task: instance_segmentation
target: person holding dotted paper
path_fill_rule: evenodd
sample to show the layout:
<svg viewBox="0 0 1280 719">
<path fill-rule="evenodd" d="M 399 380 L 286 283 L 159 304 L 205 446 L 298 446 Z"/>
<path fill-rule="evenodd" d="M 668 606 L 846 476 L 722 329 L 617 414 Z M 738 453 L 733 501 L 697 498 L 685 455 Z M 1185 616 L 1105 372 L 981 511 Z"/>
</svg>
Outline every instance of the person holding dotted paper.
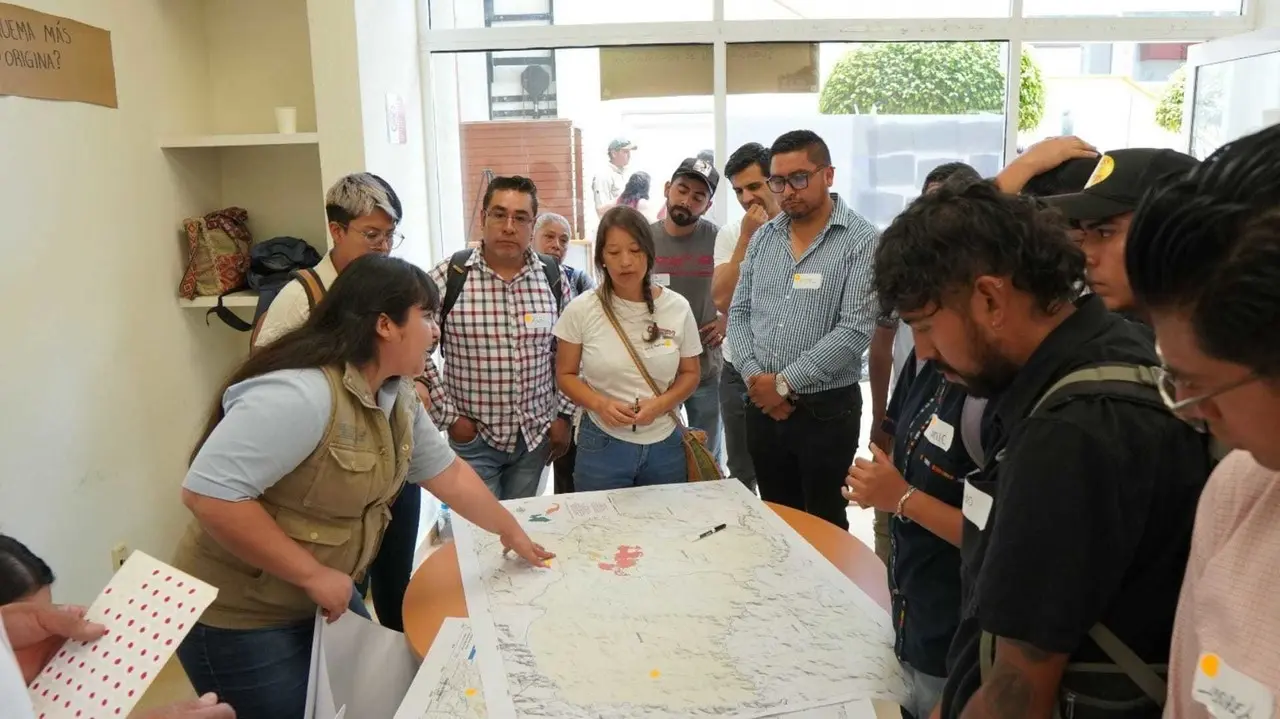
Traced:
<svg viewBox="0 0 1280 719">
<path fill-rule="evenodd" d="M 433 318 L 440 301 L 435 285 L 422 270 L 400 259 L 373 254 L 356 259 L 337 279 L 302 327 L 252 355 L 233 375 L 212 411 L 183 485 L 183 501 L 196 517 L 176 551 L 174 566 L 218 588 L 218 596 L 177 652 L 197 692 L 217 691 L 243 719 L 291 719 L 304 715 L 316 608 L 333 622 L 349 608 L 365 611 L 353 585 L 364 576 L 388 524 L 389 508 L 406 483 L 421 484 L 479 527 L 500 535 L 504 546 L 531 563 L 541 564 L 553 555 L 534 543 L 467 464 L 456 458 L 407 380 L 422 373 L 427 349 L 439 336 Z"/>
<path fill-rule="evenodd" d="M 702 347 L 698 326 L 688 301 L 677 292 L 651 284 L 656 252 L 648 222 L 639 212 L 626 206 L 607 210 L 600 223 L 595 244 L 595 262 L 603 279 L 600 286 L 579 296 L 568 305 L 553 331 L 558 340 L 556 372 L 560 390 L 581 408 L 576 427 L 577 455 L 573 481 L 577 492 L 687 481 L 687 471 L 682 441 L 674 413 L 698 387 Z"/>
</svg>

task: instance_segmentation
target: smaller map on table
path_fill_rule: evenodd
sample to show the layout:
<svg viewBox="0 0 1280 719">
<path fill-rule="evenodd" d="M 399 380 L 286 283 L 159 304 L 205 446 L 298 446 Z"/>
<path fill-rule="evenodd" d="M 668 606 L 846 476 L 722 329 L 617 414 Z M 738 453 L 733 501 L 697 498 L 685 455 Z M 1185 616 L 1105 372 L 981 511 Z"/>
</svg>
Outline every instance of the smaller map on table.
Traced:
<svg viewBox="0 0 1280 719">
<path fill-rule="evenodd" d="M 488 717 L 475 658 L 476 652 L 468 620 L 450 617 L 445 619 L 394 719 L 484 719 Z"/>
</svg>

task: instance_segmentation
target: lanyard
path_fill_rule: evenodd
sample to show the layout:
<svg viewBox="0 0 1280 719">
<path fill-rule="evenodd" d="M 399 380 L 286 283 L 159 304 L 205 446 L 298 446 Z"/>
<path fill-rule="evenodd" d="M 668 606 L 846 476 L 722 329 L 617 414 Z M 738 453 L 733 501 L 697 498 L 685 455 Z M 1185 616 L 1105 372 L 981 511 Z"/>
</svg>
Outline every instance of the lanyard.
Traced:
<svg viewBox="0 0 1280 719">
<path fill-rule="evenodd" d="M 923 405 L 918 413 L 912 420 L 913 431 L 908 437 L 903 457 L 904 463 L 901 470 L 905 478 L 911 459 L 920 440 L 936 416 L 949 384 L 945 380 L 940 383 L 934 395 Z M 928 419 L 921 421 L 928 414 Z"/>
</svg>

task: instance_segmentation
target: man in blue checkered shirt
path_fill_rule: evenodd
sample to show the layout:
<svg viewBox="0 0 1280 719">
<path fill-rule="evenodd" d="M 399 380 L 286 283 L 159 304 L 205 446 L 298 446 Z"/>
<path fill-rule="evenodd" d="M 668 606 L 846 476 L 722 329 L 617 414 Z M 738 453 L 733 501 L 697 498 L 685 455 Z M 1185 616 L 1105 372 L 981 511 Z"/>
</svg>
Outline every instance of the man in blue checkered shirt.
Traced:
<svg viewBox="0 0 1280 719">
<path fill-rule="evenodd" d="M 731 305 L 728 338 L 736 365 L 747 382 L 746 429 L 762 498 L 802 510 L 847 529 L 846 502 L 840 491 L 859 442 L 861 361 L 874 330 L 875 308 L 870 291 L 873 259 L 878 239 L 876 228 L 830 192 L 835 172 L 826 143 L 812 131 L 796 130 L 778 137 L 773 146 L 768 188 L 779 197 L 782 213 L 759 229 L 751 239 Z"/>
</svg>

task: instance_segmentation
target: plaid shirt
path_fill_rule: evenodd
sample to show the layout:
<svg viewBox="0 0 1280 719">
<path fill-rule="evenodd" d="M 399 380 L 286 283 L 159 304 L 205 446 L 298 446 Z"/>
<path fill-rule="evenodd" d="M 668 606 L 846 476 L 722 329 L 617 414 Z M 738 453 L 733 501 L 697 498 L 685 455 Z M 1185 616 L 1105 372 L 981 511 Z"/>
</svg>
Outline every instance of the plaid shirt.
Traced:
<svg viewBox="0 0 1280 719">
<path fill-rule="evenodd" d="M 445 370 L 439 370 L 431 360 L 425 370 L 432 401 L 431 416 L 446 431 L 459 416 L 475 419 L 481 437 L 493 448 L 506 452 L 515 452 L 521 431 L 530 451 L 540 446 L 557 414 L 571 414 L 575 405 L 556 390 L 553 328 L 558 313 L 556 302 L 547 283 L 542 262 L 531 250 L 524 266 L 509 283 L 496 274 L 485 261 L 482 250 L 476 250 L 468 260 L 469 274 L 442 330 L 440 351 Z M 449 264 L 447 259 L 429 272 L 442 298 L 445 294 Z M 561 284 L 563 306 L 571 299 L 567 276 Z"/>
</svg>

